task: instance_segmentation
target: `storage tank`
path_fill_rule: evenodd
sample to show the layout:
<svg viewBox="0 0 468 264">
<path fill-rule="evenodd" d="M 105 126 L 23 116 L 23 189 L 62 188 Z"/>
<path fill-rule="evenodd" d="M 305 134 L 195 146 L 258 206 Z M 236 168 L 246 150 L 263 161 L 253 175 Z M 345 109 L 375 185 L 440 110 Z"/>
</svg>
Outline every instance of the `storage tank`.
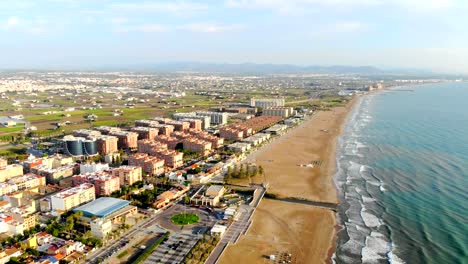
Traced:
<svg viewBox="0 0 468 264">
<path fill-rule="evenodd" d="M 82 142 L 83 138 L 67 137 L 64 138 L 65 144 L 65 149 L 67 153 L 68 154 L 74 156 L 80 156 L 84 155 Z"/>
<path fill-rule="evenodd" d="M 96 155 L 98 152 L 97 148 L 97 144 L 96 140 L 84 140 L 83 143 L 83 154 L 86 155 Z"/>
</svg>

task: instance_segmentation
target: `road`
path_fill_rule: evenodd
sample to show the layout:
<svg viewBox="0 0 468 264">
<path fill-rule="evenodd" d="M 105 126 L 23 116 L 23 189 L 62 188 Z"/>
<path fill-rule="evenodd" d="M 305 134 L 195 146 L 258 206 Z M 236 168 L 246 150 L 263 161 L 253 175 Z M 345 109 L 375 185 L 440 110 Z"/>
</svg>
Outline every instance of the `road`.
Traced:
<svg viewBox="0 0 468 264">
<path fill-rule="evenodd" d="M 225 249 L 230 243 L 235 244 L 240 236 L 246 232 L 251 223 L 251 218 L 253 214 L 255 209 L 258 205 L 263 196 L 266 191 L 264 187 L 258 186 L 252 202 L 248 205 L 244 204 L 240 206 L 238 212 L 241 214 L 239 218 L 231 224 L 224 234 L 220 241 L 211 253 L 207 260 L 206 259 L 205 264 L 215 264 Z"/>
<path fill-rule="evenodd" d="M 85 263 L 97 263 L 96 260 L 102 258 L 103 258 L 107 255 L 112 255 L 112 252 L 119 248 L 121 244 L 126 241 L 130 241 L 133 236 L 138 232 L 144 231 L 146 225 L 155 222 L 158 218 L 158 214 L 151 217 L 136 225 L 121 236 L 117 239 L 113 241 L 92 253 L 87 256 Z"/>
</svg>

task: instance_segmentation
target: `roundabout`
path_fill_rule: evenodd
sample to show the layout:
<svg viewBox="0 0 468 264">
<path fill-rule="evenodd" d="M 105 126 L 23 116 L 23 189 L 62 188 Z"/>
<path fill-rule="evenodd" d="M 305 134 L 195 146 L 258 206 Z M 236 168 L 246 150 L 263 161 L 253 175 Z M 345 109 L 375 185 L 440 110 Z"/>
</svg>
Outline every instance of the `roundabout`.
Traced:
<svg viewBox="0 0 468 264">
<path fill-rule="evenodd" d="M 200 220 L 199 216 L 193 213 L 180 213 L 171 217 L 170 221 L 174 224 L 177 225 L 181 225 L 181 226 L 194 224 L 198 222 Z"/>
</svg>

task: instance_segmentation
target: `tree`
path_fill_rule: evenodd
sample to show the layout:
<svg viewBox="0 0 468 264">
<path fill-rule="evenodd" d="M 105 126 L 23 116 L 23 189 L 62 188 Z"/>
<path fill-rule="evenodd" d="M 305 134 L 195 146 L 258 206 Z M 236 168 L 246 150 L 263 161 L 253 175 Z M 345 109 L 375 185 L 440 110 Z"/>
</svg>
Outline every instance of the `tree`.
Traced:
<svg viewBox="0 0 468 264">
<path fill-rule="evenodd" d="M 263 175 L 264 174 L 264 170 L 262 166 L 260 165 L 258 169 L 258 173 L 261 175 Z"/>
</svg>

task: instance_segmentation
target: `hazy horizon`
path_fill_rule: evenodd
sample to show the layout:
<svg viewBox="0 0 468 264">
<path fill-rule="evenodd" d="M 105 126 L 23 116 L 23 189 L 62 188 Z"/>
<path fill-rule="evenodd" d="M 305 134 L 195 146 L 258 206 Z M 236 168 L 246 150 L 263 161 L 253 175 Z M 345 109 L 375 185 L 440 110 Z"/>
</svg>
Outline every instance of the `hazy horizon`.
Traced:
<svg viewBox="0 0 468 264">
<path fill-rule="evenodd" d="M 330 66 L 334 65 L 353 66 L 375 66 L 383 69 L 394 68 L 406 68 L 428 70 L 440 73 L 468 73 L 468 37 L 464 33 L 468 20 L 464 15 L 468 9 L 468 3 L 460 0 L 333 0 L 329 1 L 309 0 L 247 0 L 201 1 L 192 0 L 156 1 L 104 0 L 100 1 L 82 0 L 3 0 L 0 4 L 0 69 L 32 68 L 37 69 L 60 68 L 81 68 L 189 61 L 213 63 L 257 63 Z"/>
</svg>

